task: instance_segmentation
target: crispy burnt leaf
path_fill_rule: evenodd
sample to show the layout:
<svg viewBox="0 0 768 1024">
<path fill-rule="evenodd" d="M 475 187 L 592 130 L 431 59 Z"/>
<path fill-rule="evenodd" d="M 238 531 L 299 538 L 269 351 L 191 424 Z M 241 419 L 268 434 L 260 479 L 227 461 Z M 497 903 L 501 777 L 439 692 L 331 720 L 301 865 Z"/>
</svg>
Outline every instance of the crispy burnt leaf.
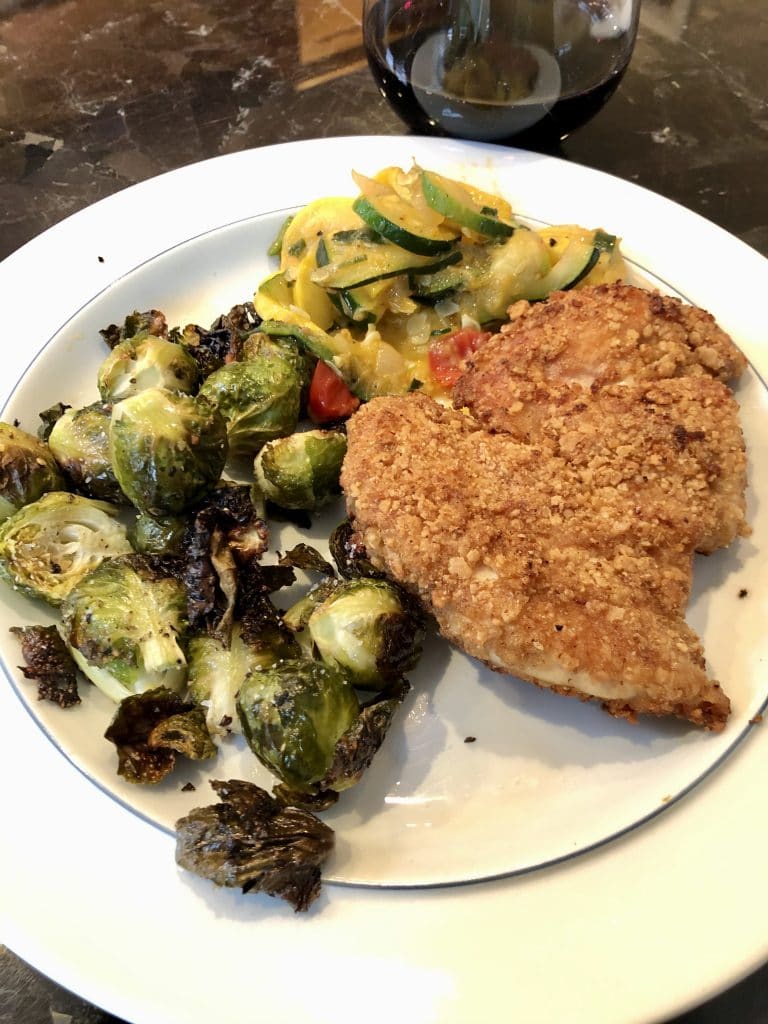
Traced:
<svg viewBox="0 0 768 1024">
<path fill-rule="evenodd" d="M 189 621 L 193 630 L 205 631 L 227 642 L 230 633 L 235 609 L 240 568 L 261 557 L 267 546 L 268 536 L 266 523 L 258 516 L 250 498 L 250 488 L 243 486 L 231 485 L 216 488 L 190 522 L 185 533 L 186 568 L 184 578 L 187 591 Z"/>
<path fill-rule="evenodd" d="M 168 327 L 166 319 L 163 313 L 157 310 L 151 310 L 143 312 L 135 311 L 127 316 L 122 325 L 111 324 L 98 332 L 110 348 L 114 349 L 119 343 L 133 337 L 142 332 L 159 337 L 168 338 Z"/>
<path fill-rule="evenodd" d="M 334 832 L 313 815 L 295 807 L 282 807 L 260 787 L 244 781 L 231 780 L 210 782 L 222 803 L 196 809 L 176 823 L 176 861 L 182 867 L 221 886 L 239 887 L 245 892 L 257 891 L 283 898 L 298 911 L 306 911 L 320 893 L 320 867 L 333 849 Z"/>
<path fill-rule="evenodd" d="M 38 414 L 41 423 L 37 431 L 38 437 L 43 441 L 47 442 L 53 428 L 56 423 L 71 406 L 61 402 L 58 402 Z"/>
<path fill-rule="evenodd" d="M 295 790 L 285 783 L 278 784 L 273 789 L 274 798 L 282 804 L 300 807 L 311 810 L 322 810 L 336 802 L 339 793 L 360 781 L 386 737 L 396 711 L 411 688 L 405 678 L 401 680 L 362 706 L 359 714 L 352 726 L 344 732 L 336 743 L 333 760 L 327 772 L 310 793 Z"/>
<path fill-rule="evenodd" d="M 349 519 L 346 519 L 333 531 L 329 539 L 329 549 L 341 575 L 348 579 L 361 576 L 374 579 L 379 578 L 384 578 L 384 573 L 374 567 L 370 561 L 360 538 Z"/>
<path fill-rule="evenodd" d="M 299 543 L 279 557 L 278 561 L 280 565 L 287 565 L 310 572 L 317 572 L 325 576 L 336 577 L 336 569 L 326 560 L 321 555 L 316 549 L 305 543 Z"/>
<path fill-rule="evenodd" d="M 284 623 L 280 614 L 265 594 L 252 594 L 249 603 L 240 613 L 240 626 L 242 639 L 252 650 L 260 654 L 272 654 L 275 660 L 300 656 L 300 648 L 292 632 Z"/>
<path fill-rule="evenodd" d="M 197 362 L 203 379 L 227 363 L 239 360 L 244 340 L 260 326 L 261 320 L 251 302 L 234 306 L 228 313 L 221 316 L 207 329 L 191 324 L 172 332 L 171 339 L 182 345 Z"/>
<path fill-rule="evenodd" d="M 77 671 L 76 666 L 64 642 L 55 626 L 34 625 L 27 627 L 12 627 L 10 631 L 20 637 L 22 654 L 28 666 L 19 666 L 26 679 L 38 681 L 38 699 L 46 699 L 58 704 L 64 708 L 80 703 L 77 686 Z"/>
<path fill-rule="evenodd" d="M 179 753 L 196 761 L 216 756 L 217 749 L 207 730 L 204 709 L 165 688 L 161 687 L 123 699 L 104 737 L 114 743 L 118 754 L 118 774 L 133 783 L 158 783 L 173 770 Z"/>
</svg>

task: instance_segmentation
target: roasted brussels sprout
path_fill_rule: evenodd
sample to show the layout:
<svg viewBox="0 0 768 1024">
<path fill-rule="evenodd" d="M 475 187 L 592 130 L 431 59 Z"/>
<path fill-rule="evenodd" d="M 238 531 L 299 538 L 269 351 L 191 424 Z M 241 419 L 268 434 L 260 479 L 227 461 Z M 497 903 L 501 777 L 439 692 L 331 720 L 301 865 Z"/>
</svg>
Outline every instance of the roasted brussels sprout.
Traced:
<svg viewBox="0 0 768 1024">
<path fill-rule="evenodd" d="M 306 626 L 316 650 L 326 664 L 339 667 L 348 674 L 355 686 L 368 689 L 380 689 L 387 683 L 397 679 L 416 664 L 421 653 L 422 623 L 420 614 L 394 585 L 385 580 L 358 578 L 340 582 L 314 607 L 306 620 Z"/>
<path fill-rule="evenodd" d="M 45 444 L 36 437 L 10 424 L 0 421 L 0 523 L 24 506 L 35 501 L 48 491 L 60 491 L 65 489 L 66 483 L 55 460 Z"/>
<path fill-rule="evenodd" d="M 183 542 L 187 523 L 183 517 L 167 515 L 155 517 L 141 511 L 128 528 L 128 538 L 135 551 L 142 554 L 157 555 L 180 555 L 183 550 Z"/>
<path fill-rule="evenodd" d="M 245 361 L 228 363 L 209 376 L 202 385 L 199 394 L 213 403 L 226 420 L 230 452 L 234 454 L 254 454 L 267 440 L 293 433 L 298 423 L 301 394 L 301 380 L 294 361 L 290 358 L 270 354 Z"/>
<path fill-rule="evenodd" d="M 104 402 L 117 402 L 130 397 L 150 388 L 160 387 L 179 392 L 193 393 L 198 380 L 198 365 L 192 356 L 180 345 L 163 338 L 146 333 L 123 341 L 116 345 L 100 366 L 97 377 L 99 392 Z"/>
<path fill-rule="evenodd" d="M 68 409 L 57 419 L 50 433 L 48 443 L 52 453 L 74 488 L 92 498 L 118 503 L 126 501 L 111 466 L 109 440 L 111 406 L 98 402 L 81 409 Z"/>
<path fill-rule="evenodd" d="M 310 430 L 268 442 L 257 455 L 254 465 L 256 483 L 265 498 L 284 508 L 314 511 L 326 504 L 340 493 L 339 478 L 343 459 L 346 452 L 346 435 L 336 431 Z"/>
<path fill-rule="evenodd" d="M 170 575 L 163 561 L 133 554 L 106 561 L 83 579 L 70 593 L 62 605 L 62 633 L 78 666 L 110 699 L 118 702 L 130 695 L 162 686 L 178 693 L 184 686 L 187 675 L 186 660 L 179 641 L 185 630 L 186 595 L 181 581 Z"/>
<path fill-rule="evenodd" d="M 244 622 L 235 623 L 228 646 L 214 636 L 196 636 L 189 641 L 189 692 L 192 699 L 206 708 L 207 725 L 211 735 L 220 736 L 230 732 L 240 732 L 240 722 L 235 705 L 235 696 L 253 674 L 273 666 L 282 658 L 296 656 L 299 650 L 289 631 L 283 626 L 268 601 L 263 599 L 264 614 L 257 616 L 251 612 Z M 269 607 L 271 615 L 265 612 Z"/>
<path fill-rule="evenodd" d="M 225 464 L 227 452 L 226 426 L 220 414 L 205 398 L 184 395 L 159 388 L 152 388 L 116 404 L 113 408 L 110 430 L 110 454 L 116 477 L 123 492 L 138 509 L 151 515 L 178 514 L 201 499 L 216 485 Z"/>
<path fill-rule="evenodd" d="M 240 357 L 243 361 L 274 357 L 280 359 L 286 359 L 296 368 L 301 384 L 301 410 L 305 408 L 314 369 L 317 359 L 297 344 L 294 338 L 273 336 L 256 330 L 243 341 Z"/>
<path fill-rule="evenodd" d="M 324 777 L 333 760 L 337 742 L 354 723 L 359 713 L 359 701 L 344 672 L 319 662 L 297 658 L 282 660 L 272 667 L 250 675 L 240 688 L 236 703 L 244 737 L 260 761 L 292 789 L 307 792 Z"/>
<path fill-rule="evenodd" d="M 124 528 L 115 518 L 118 510 L 109 504 L 55 490 L 21 509 L 0 526 L 0 575 L 14 587 L 33 597 L 41 598 L 57 606 L 83 578 L 107 559 L 130 552 L 131 548 Z"/>
</svg>

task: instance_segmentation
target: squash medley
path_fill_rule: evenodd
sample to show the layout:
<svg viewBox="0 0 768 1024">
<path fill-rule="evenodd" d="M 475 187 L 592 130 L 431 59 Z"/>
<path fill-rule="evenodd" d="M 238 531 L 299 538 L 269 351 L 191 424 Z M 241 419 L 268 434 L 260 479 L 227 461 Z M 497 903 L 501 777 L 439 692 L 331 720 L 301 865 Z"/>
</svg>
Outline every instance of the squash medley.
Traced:
<svg viewBox="0 0 768 1024">
<path fill-rule="evenodd" d="M 532 229 L 516 219 L 507 200 L 415 165 L 408 171 L 389 166 L 371 179 L 353 171 L 358 197 L 325 197 L 309 203 L 285 222 L 269 253 L 279 257 L 280 269 L 262 281 L 253 299 L 266 333 L 289 335 L 341 374 L 352 393 L 365 402 L 376 395 L 401 393 L 418 388 L 438 398 L 446 394 L 445 379 L 435 372 L 434 353 L 445 354 L 446 341 L 459 331 L 492 329 L 506 319 L 508 306 L 519 300 L 538 301 L 555 291 L 619 280 L 626 270 L 616 237 L 601 230 L 569 225 Z"/>
</svg>

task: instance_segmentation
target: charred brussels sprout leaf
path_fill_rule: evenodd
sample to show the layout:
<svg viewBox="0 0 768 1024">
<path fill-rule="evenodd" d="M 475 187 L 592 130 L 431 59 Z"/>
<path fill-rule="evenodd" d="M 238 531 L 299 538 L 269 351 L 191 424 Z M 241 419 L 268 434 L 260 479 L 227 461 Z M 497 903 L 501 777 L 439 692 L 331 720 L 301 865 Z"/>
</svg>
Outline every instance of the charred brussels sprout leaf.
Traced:
<svg viewBox="0 0 768 1024">
<path fill-rule="evenodd" d="M 74 488 L 92 498 L 118 503 L 126 501 L 111 466 L 109 440 L 111 406 L 98 402 L 81 409 L 68 409 L 58 418 L 49 435 L 49 447 L 57 462 Z"/>
<path fill-rule="evenodd" d="M 415 606 L 395 585 L 383 580 L 360 578 L 341 582 L 309 614 L 306 625 L 314 645 L 325 663 L 337 666 L 347 673 L 356 687 L 380 690 L 386 683 L 397 679 L 416 664 L 420 656 L 423 627 L 422 618 Z"/>
<path fill-rule="evenodd" d="M 66 483 L 52 454 L 41 440 L 17 427 L 0 421 L 0 523 L 19 509 L 35 501 L 47 492 L 66 490 Z"/>
<path fill-rule="evenodd" d="M 184 540 L 186 566 L 184 575 L 188 598 L 188 613 L 191 626 L 194 630 L 206 630 L 226 641 L 233 619 L 241 567 L 261 557 L 267 546 L 268 538 L 266 523 L 258 514 L 251 501 L 249 487 L 235 485 L 224 485 L 214 490 L 187 528 Z"/>
<path fill-rule="evenodd" d="M 282 555 L 279 560 L 280 565 L 287 565 L 310 572 L 317 572 L 324 576 L 335 577 L 335 571 L 332 565 L 313 547 L 304 543 L 299 543 Z"/>
<path fill-rule="evenodd" d="M 104 737 L 116 745 L 118 756 L 118 774 L 131 783 L 158 783 L 174 769 L 179 754 L 193 760 L 209 759 L 216 755 L 216 748 L 208 733 L 203 710 L 193 703 L 185 701 L 175 693 L 161 687 L 123 699 Z"/>
<path fill-rule="evenodd" d="M 357 718 L 359 705 L 355 692 L 345 675 L 339 671 L 321 663 L 303 659 L 287 659 L 270 668 L 254 674 L 244 682 L 236 699 L 243 733 L 250 747 L 263 764 L 294 790 L 312 792 L 317 782 L 325 776 L 332 762 L 337 742 Z"/>
<path fill-rule="evenodd" d="M 59 605 L 79 582 L 106 559 L 129 553 L 131 549 L 123 526 L 116 521 L 117 509 L 106 503 L 63 492 L 49 492 L 37 501 L 24 507 L 0 525 L 0 576 L 29 596 L 41 598 L 55 605 Z"/>
<path fill-rule="evenodd" d="M 136 516 L 134 521 L 128 529 L 128 538 L 135 551 L 141 554 L 174 556 L 181 555 L 184 549 L 183 542 L 187 523 L 184 518 L 176 516 L 167 516 L 155 517 L 142 512 Z"/>
<path fill-rule="evenodd" d="M 267 441 L 293 432 L 297 426 L 300 407 L 301 380 L 290 359 L 269 357 L 230 363 L 208 376 L 198 393 L 216 406 L 226 421 L 230 451 L 237 455 L 253 454 Z"/>
<path fill-rule="evenodd" d="M 39 418 L 42 422 L 38 428 L 37 435 L 40 440 L 44 442 L 48 441 L 50 434 L 55 424 L 71 406 L 60 402 L 39 413 Z"/>
<path fill-rule="evenodd" d="M 12 627 L 10 631 L 20 637 L 22 653 L 27 665 L 19 667 L 26 679 L 38 681 L 38 699 L 46 699 L 66 708 L 80 703 L 77 685 L 77 671 L 76 666 L 55 626 L 34 625 L 27 627 Z"/>
<path fill-rule="evenodd" d="M 152 388 L 116 404 L 113 409 L 110 430 L 110 451 L 113 468 L 122 491 L 138 509 L 151 515 L 177 514 L 200 501 L 217 484 L 227 456 L 226 425 L 216 409 L 204 398 L 183 395 L 160 388 Z"/>
<path fill-rule="evenodd" d="M 198 365 L 201 379 L 204 379 L 227 363 L 238 360 L 241 356 L 242 347 L 250 335 L 260 326 L 261 321 L 251 301 L 234 307 L 226 314 L 218 318 L 208 330 L 193 324 L 188 325 L 181 330 L 175 330 L 171 335 L 171 339 L 182 345 Z"/>
<path fill-rule="evenodd" d="M 374 579 L 384 578 L 384 573 L 377 569 L 370 560 L 359 536 L 355 531 L 349 519 L 342 522 L 332 533 L 329 539 L 329 549 L 341 575 L 346 578 L 364 577 Z"/>
<path fill-rule="evenodd" d="M 112 324 L 98 332 L 111 349 L 115 347 L 122 342 L 143 333 L 159 337 L 167 337 L 168 333 L 167 321 L 163 313 L 157 310 L 151 310 L 143 312 L 135 311 L 127 316 L 122 325 Z"/>
<path fill-rule="evenodd" d="M 183 585 L 171 572 L 172 566 L 137 554 L 108 560 L 87 576 L 73 589 L 62 606 L 62 628 L 65 639 L 80 670 L 111 699 L 117 702 L 128 696 L 161 686 L 174 691 L 180 691 L 186 682 L 186 660 L 179 642 L 186 629 L 186 597 Z"/>
<path fill-rule="evenodd" d="M 192 393 L 196 386 L 199 374 L 197 362 L 183 347 L 164 338 L 147 333 L 121 342 L 113 348 L 98 370 L 97 381 L 100 395 L 104 402 L 114 403 L 130 397 L 150 388 L 160 387 L 185 393 Z"/>
<path fill-rule="evenodd" d="M 264 446 L 255 459 L 254 468 L 257 485 L 265 498 L 284 508 L 312 511 L 319 509 L 341 493 L 339 478 L 347 444 L 345 435 L 337 431 L 310 430 L 274 440 Z"/>
<path fill-rule="evenodd" d="M 248 782 L 229 780 L 210 783 L 222 802 L 195 810 L 176 823 L 177 840 L 176 861 L 182 867 L 221 886 L 240 887 L 243 892 L 260 892 L 283 898 L 298 911 L 306 911 L 320 893 L 320 868 L 333 849 L 334 835 L 331 829 L 312 814 L 294 807 L 283 808 L 262 789 Z"/>
</svg>

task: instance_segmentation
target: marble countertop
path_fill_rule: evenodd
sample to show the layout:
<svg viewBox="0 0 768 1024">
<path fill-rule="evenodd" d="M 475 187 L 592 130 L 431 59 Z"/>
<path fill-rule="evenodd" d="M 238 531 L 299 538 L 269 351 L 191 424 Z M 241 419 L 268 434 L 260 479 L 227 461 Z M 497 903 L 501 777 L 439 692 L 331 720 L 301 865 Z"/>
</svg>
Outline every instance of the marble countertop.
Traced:
<svg viewBox="0 0 768 1024">
<path fill-rule="evenodd" d="M 360 0 L 123 0 L 0 0 L 0 259 L 72 213 L 131 184 L 200 159 L 272 143 L 325 136 L 403 133 L 407 130 L 379 94 L 361 50 Z M 644 0 L 639 36 L 632 63 L 616 95 L 592 122 L 561 144 L 558 156 L 617 175 L 685 204 L 768 256 L 768 89 L 765 76 L 768 30 L 764 0 Z M 66 992 L 0 947 L 0 1020 L 20 1024 L 107 1024 L 115 1019 Z M 726 993 L 678 1019 L 677 1024 L 763 1024 L 768 1018 L 768 969 L 764 969 Z"/>
</svg>

